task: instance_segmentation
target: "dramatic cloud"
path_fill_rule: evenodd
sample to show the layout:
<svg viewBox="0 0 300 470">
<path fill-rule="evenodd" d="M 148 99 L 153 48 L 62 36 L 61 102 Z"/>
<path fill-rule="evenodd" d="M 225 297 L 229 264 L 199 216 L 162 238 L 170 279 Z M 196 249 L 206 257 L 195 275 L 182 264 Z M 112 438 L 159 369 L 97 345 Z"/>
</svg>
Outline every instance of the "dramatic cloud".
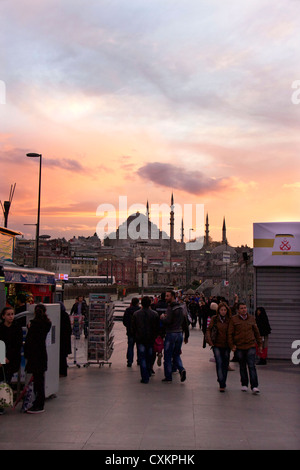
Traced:
<svg viewBox="0 0 300 470">
<path fill-rule="evenodd" d="M 174 190 L 175 189 L 196 195 L 201 195 L 206 193 L 221 190 L 227 183 L 227 179 L 220 178 L 216 179 L 210 178 L 204 175 L 202 172 L 189 170 L 171 164 L 155 162 L 153 163 L 149 163 L 140 168 L 137 172 L 139 176 L 158 185 L 170 188 Z"/>
<path fill-rule="evenodd" d="M 291 86 L 299 81 L 300 2 L 296 0 L 230 0 L 223 2 L 216 0 L 129 0 L 91 0 L 87 3 L 80 0 L 16 0 L 0 2 L 0 60 L 3 65 L 0 72 L 0 84 L 5 90 L 5 104 L 0 100 L 0 200 L 7 198 L 11 183 L 18 183 L 9 220 L 17 231 L 20 224 L 33 222 L 36 209 L 38 163 L 26 158 L 26 153 L 35 151 L 43 153 L 42 194 L 43 223 L 59 233 L 67 213 L 69 226 L 79 230 L 85 211 L 90 216 L 89 204 L 80 209 L 81 201 L 95 201 L 95 207 L 104 202 L 114 204 L 120 195 L 127 195 L 129 204 L 155 198 L 156 203 L 169 201 L 169 190 L 177 191 L 176 202 L 181 203 L 191 199 L 205 203 L 211 216 L 221 220 L 227 214 L 228 226 L 241 227 L 235 234 L 239 243 L 251 243 L 253 220 L 299 220 L 298 182 L 300 141 L 299 130 L 300 105 L 291 97 L 299 92 Z M 90 232 L 94 234 L 95 226 L 91 223 Z"/>
</svg>

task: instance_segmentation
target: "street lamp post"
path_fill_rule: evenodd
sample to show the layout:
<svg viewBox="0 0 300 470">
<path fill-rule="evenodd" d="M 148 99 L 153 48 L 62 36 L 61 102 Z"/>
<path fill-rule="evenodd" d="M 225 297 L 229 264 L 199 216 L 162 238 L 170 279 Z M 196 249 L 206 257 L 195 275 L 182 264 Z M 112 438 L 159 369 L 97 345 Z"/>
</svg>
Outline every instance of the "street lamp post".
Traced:
<svg viewBox="0 0 300 470">
<path fill-rule="evenodd" d="M 34 153 L 27 153 L 26 156 L 29 157 L 38 158 L 40 159 L 39 166 L 39 179 L 38 200 L 38 209 L 37 213 L 36 234 L 36 245 L 35 262 L 35 266 L 38 267 L 39 249 L 39 241 L 40 221 L 40 211 L 41 191 L 41 178 L 42 158 L 42 154 Z"/>
<path fill-rule="evenodd" d="M 189 285 L 191 278 L 191 254 L 189 249 L 188 252 L 188 259 L 187 264 L 186 281 L 187 285 Z M 190 244 L 191 235 L 191 231 L 195 231 L 193 230 L 195 229 L 191 228 L 189 230 L 189 242 Z"/>
</svg>

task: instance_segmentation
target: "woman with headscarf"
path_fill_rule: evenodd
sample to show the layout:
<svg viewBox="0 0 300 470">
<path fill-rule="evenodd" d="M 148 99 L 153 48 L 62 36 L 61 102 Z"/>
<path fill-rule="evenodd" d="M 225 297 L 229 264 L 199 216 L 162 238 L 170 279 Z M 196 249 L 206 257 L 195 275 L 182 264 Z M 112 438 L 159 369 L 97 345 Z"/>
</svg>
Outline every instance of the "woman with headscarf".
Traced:
<svg viewBox="0 0 300 470">
<path fill-rule="evenodd" d="M 264 307 L 258 307 L 255 312 L 255 317 L 257 326 L 259 330 L 263 343 L 262 352 L 259 352 L 258 347 L 256 353 L 259 358 L 257 365 L 266 365 L 267 361 L 268 345 L 268 337 L 271 332 L 271 329 L 266 311 L 265 311 Z"/>
</svg>

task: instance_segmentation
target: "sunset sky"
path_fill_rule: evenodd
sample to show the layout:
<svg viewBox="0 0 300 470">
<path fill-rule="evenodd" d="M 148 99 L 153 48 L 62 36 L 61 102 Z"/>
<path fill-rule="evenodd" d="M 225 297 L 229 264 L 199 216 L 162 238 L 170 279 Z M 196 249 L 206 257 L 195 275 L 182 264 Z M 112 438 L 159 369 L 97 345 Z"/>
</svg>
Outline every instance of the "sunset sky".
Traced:
<svg viewBox="0 0 300 470">
<path fill-rule="evenodd" d="M 36 222 L 38 186 L 38 159 L 26 158 L 26 152 L 37 152 L 43 154 L 41 217 L 41 233 L 69 239 L 74 235 L 93 235 L 98 224 L 97 207 L 101 204 L 111 204 L 118 210 L 119 196 L 127 196 L 129 204 L 170 204 L 172 191 L 176 204 L 204 204 L 204 213 L 209 215 L 210 233 L 214 240 L 221 240 L 223 219 L 225 215 L 229 243 L 234 246 L 245 244 L 253 247 L 253 222 L 300 221 L 300 104 L 293 103 L 294 83 L 300 79 L 300 2 L 296 0 L 250 0 L 243 2 L 236 0 L 91 0 L 87 2 L 76 0 L 1 0 L 0 5 L 0 81 L 0 200 L 7 200 L 11 185 L 17 183 L 7 227 L 23 232 L 26 238 L 34 237 L 34 226 L 23 225 Z M 192 227 L 185 227 L 186 238 Z M 1 210 L 0 225 L 4 222 Z"/>
</svg>

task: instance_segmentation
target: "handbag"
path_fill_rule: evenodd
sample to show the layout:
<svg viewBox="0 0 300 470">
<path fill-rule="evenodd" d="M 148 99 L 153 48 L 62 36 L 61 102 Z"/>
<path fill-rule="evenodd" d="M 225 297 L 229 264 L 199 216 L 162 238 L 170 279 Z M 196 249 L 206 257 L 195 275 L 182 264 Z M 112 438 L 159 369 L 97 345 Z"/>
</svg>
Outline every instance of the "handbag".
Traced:
<svg viewBox="0 0 300 470">
<path fill-rule="evenodd" d="M 210 330 L 210 338 L 212 343 L 215 344 L 217 338 L 218 332 L 217 322 L 217 318 L 215 318 L 212 322 L 212 326 Z M 206 331 L 205 337 L 206 343 L 207 341 L 208 331 L 207 333 Z M 210 324 L 211 320 L 211 318 L 209 322 L 208 324 Z"/>
<path fill-rule="evenodd" d="M 9 384 L 6 383 L 5 373 L 4 371 L 4 367 L 2 367 L 4 380 L 5 381 L 0 384 L 0 408 L 5 408 L 12 407 L 13 405 L 13 391 Z"/>
<path fill-rule="evenodd" d="M 32 407 L 35 397 L 34 389 L 33 376 L 32 376 L 29 382 L 25 388 L 24 389 L 23 401 L 21 411 L 25 413 L 28 409 Z"/>
</svg>

